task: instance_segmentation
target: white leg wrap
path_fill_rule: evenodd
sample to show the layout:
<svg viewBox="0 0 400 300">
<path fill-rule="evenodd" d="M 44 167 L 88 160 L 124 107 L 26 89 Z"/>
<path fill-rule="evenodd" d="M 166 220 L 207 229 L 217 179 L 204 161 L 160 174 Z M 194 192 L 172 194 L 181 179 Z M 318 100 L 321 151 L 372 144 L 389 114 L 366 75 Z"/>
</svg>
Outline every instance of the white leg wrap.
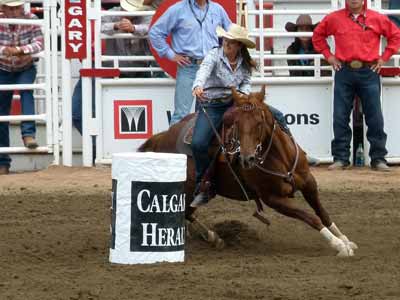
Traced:
<svg viewBox="0 0 400 300">
<path fill-rule="evenodd" d="M 346 245 L 343 240 L 342 240 L 334 235 L 328 228 L 324 227 L 320 232 L 323 237 L 327 240 L 332 248 L 338 251 L 337 255 L 342 257 L 353 256 L 354 254 L 353 250 Z"/>
<path fill-rule="evenodd" d="M 329 228 L 329 229 L 333 234 L 344 242 L 349 247 L 354 250 L 354 249 L 358 249 L 358 246 L 353 242 L 348 239 L 339 229 L 336 225 L 337 224 L 333 223 L 332 224 Z"/>
<path fill-rule="evenodd" d="M 329 230 L 337 237 L 339 237 L 343 235 L 336 225 L 335 223 L 332 223 L 330 227 L 329 225 Z"/>
</svg>

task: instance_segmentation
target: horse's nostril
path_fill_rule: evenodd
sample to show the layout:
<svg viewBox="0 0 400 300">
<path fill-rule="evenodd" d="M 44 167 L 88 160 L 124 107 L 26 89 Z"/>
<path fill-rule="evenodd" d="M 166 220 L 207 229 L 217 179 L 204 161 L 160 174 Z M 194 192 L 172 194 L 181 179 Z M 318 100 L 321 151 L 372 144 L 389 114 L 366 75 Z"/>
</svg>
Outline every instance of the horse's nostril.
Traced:
<svg viewBox="0 0 400 300">
<path fill-rule="evenodd" d="M 251 164 L 254 164 L 255 160 L 255 156 L 251 155 L 253 156 L 249 156 L 248 158 L 248 162 Z"/>
</svg>

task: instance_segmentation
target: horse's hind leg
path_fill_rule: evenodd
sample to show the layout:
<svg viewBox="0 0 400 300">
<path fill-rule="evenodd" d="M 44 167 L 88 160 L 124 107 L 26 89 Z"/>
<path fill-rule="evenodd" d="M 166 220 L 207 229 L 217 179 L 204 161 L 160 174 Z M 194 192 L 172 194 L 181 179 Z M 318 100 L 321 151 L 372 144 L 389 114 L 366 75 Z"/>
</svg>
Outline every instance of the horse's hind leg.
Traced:
<svg viewBox="0 0 400 300">
<path fill-rule="evenodd" d="M 341 239 L 337 237 L 329 230 L 324 225 L 321 220 L 319 216 L 310 213 L 302 209 L 297 207 L 286 197 L 279 197 L 272 195 L 267 198 L 263 197 L 262 199 L 264 203 L 274 209 L 278 212 L 287 216 L 301 220 L 308 224 L 315 229 L 319 231 L 324 238 L 329 242 L 330 246 L 338 252 L 337 256 L 350 256 L 354 255 L 353 250 L 348 247 Z"/>
<path fill-rule="evenodd" d="M 208 242 L 214 246 L 218 249 L 221 249 L 225 247 L 225 243 L 219 236 L 215 231 L 213 231 L 206 226 L 195 218 L 192 218 L 191 223 L 190 222 L 191 227 L 195 232 L 199 233 L 204 240 Z"/>
<path fill-rule="evenodd" d="M 356 244 L 348 239 L 347 236 L 342 233 L 336 225 L 332 222 L 328 213 L 322 205 L 320 201 L 316 181 L 313 175 L 309 173 L 306 183 L 304 187 L 301 191 L 306 201 L 310 205 L 321 220 L 324 225 L 337 237 L 343 241 L 349 249 L 353 250 L 358 248 Z"/>
</svg>

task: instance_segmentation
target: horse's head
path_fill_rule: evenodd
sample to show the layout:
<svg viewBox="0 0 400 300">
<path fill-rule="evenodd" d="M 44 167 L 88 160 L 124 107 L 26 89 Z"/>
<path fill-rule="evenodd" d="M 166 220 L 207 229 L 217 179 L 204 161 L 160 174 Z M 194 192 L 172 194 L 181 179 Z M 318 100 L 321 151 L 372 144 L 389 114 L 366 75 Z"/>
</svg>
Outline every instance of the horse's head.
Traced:
<svg viewBox="0 0 400 300">
<path fill-rule="evenodd" d="M 264 103 L 265 91 L 265 86 L 264 84 L 259 92 L 248 95 L 241 94 L 236 91 L 236 89 L 232 88 L 232 93 L 235 105 L 237 111 L 234 124 L 237 138 L 240 143 L 240 153 L 241 163 L 243 168 L 252 168 L 255 164 L 258 156 L 262 150 L 262 145 L 267 133 L 269 127 L 267 126 L 268 122 L 273 123 L 272 117 Z"/>
</svg>

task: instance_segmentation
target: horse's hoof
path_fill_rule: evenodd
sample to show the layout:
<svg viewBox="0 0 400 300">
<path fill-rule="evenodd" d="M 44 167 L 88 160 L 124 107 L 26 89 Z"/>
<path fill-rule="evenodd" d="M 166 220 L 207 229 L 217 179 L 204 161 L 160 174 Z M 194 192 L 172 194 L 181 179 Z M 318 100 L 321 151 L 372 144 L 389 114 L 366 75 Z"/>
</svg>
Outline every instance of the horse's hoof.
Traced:
<svg viewBox="0 0 400 300">
<path fill-rule="evenodd" d="M 218 238 L 215 243 L 215 245 L 216 249 L 221 250 L 225 247 L 225 243 L 224 240 L 220 239 L 221 238 Z"/>
<path fill-rule="evenodd" d="M 354 256 L 354 252 L 352 248 L 347 247 L 343 249 L 338 252 L 337 256 L 340 257 L 349 257 Z"/>
<path fill-rule="evenodd" d="M 358 248 L 357 244 L 356 244 L 348 239 L 347 236 L 343 235 L 339 237 L 346 245 L 348 247 L 352 249 L 353 250 L 358 249 Z"/>
<path fill-rule="evenodd" d="M 218 237 L 216 233 L 214 231 L 208 230 L 207 235 L 207 241 L 211 243 L 215 243 Z"/>
<path fill-rule="evenodd" d="M 354 250 L 358 249 L 358 247 L 356 243 L 349 241 L 347 244 L 347 245 L 350 249 Z"/>
</svg>

